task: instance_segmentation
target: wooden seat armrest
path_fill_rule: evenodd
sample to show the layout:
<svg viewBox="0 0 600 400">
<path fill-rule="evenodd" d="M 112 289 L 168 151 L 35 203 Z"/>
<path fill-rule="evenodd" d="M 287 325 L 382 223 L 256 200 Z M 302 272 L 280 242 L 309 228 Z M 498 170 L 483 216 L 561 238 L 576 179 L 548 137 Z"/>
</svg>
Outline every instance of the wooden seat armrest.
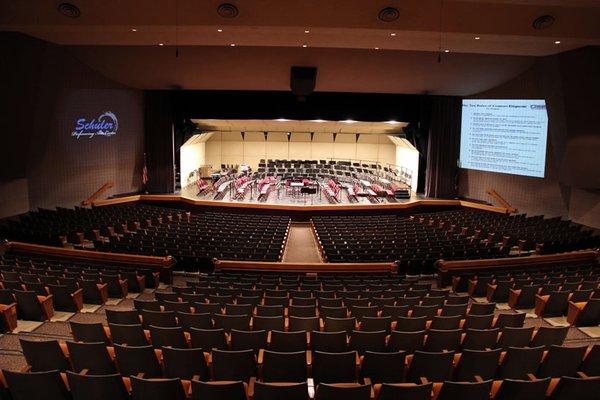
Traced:
<svg viewBox="0 0 600 400">
<path fill-rule="evenodd" d="M 477 283 L 477 280 L 469 280 L 468 285 L 468 292 L 469 296 L 472 296 L 476 287 Z"/>
<path fill-rule="evenodd" d="M 26 366 L 25 364 L 25 366 L 21 368 L 19 372 L 26 373 L 26 372 L 30 372 L 32 367 L 30 367 L 32 366 L 27 364 Z"/>
<path fill-rule="evenodd" d="M 18 321 L 17 318 L 17 303 L 10 303 L 12 304 L 3 305 L 3 309 L 1 313 L 3 319 L 6 325 L 7 331 L 12 331 L 17 328 Z"/>
<path fill-rule="evenodd" d="M 490 301 L 491 301 L 494 292 L 497 287 L 497 285 L 489 284 L 488 282 L 487 286 L 486 295 L 487 300 Z"/>
<path fill-rule="evenodd" d="M 363 377 L 363 381 L 365 385 L 367 385 L 371 386 L 372 384 L 372 382 L 370 378 L 369 377 L 365 377 L 364 379 Z"/>
<path fill-rule="evenodd" d="M 40 299 L 40 304 L 45 315 L 48 320 L 51 319 L 54 314 L 53 303 L 53 295 L 49 295 L 47 296 L 38 296 L 39 301 Z"/>
<path fill-rule="evenodd" d="M 541 296 L 537 294 L 535 296 L 535 306 L 534 313 L 539 316 L 541 316 L 544 310 L 545 306 L 549 298 L 549 295 Z"/>
<path fill-rule="evenodd" d="M 144 372 L 140 372 L 135 376 L 139 379 L 143 379 L 145 374 Z"/>
<path fill-rule="evenodd" d="M 248 398 L 252 399 L 254 396 L 254 389 L 257 377 L 250 377 L 247 388 L 247 394 Z"/>
<path fill-rule="evenodd" d="M 140 287 L 140 292 L 143 292 L 145 288 L 145 276 L 142 276 L 136 275 L 139 287 Z"/>
<path fill-rule="evenodd" d="M 429 383 L 427 378 L 425 377 L 420 377 L 420 380 L 421 384 L 427 384 Z"/>
<path fill-rule="evenodd" d="M 83 307 L 84 302 L 83 301 L 83 289 L 80 288 L 71 294 L 73 301 L 76 306 L 78 311 L 80 311 Z"/>
<path fill-rule="evenodd" d="M 191 381 L 194 381 L 199 382 L 200 380 L 200 376 L 198 375 L 193 375 Z"/>
<path fill-rule="evenodd" d="M 307 350 L 306 353 L 306 361 L 308 366 L 311 366 L 312 364 L 312 355 L 311 351 Z"/>
<path fill-rule="evenodd" d="M 577 375 L 581 378 L 583 379 L 587 379 L 588 377 L 589 376 L 582 371 L 577 371 Z"/>
<path fill-rule="evenodd" d="M 518 299 L 520 295 L 521 291 L 520 289 L 509 289 L 509 294 L 508 303 L 509 307 L 514 308 L 516 307 L 518 303 Z"/>
<path fill-rule="evenodd" d="M 483 382 L 483 380 L 481 376 L 479 375 L 474 375 L 475 381 L 479 383 Z"/>
<path fill-rule="evenodd" d="M 87 375 L 89 373 L 89 369 L 87 368 L 82 369 L 79 373 L 81 375 Z"/>
<path fill-rule="evenodd" d="M 258 365 L 262 365 L 263 363 L 264 353 L 264 349 L 260 348 L 258 353 L 257 362 Z"/>
<path fill-rule="evenodd" d="M 571 325 L 575 325 L 577 321 L 579 315 L 585 306 L 587 302 L 582 302 L 574 303 L 576 302 L 569 301 L 568 305 L 567 316 L 567 322 Z"/>
<path fill-rule="evenodd" d="M 107 302 L 108 300 L 108 284 L 97 284 L 97 285 L 100 295 L 102 303 L 103 304 Z"/>
<path fill-rule="evenodd" d="M 537 377 L 532 373 L 527 373 L 527 376 L 530 381 L 536 381 L 537 379 Z"/>
</svg>

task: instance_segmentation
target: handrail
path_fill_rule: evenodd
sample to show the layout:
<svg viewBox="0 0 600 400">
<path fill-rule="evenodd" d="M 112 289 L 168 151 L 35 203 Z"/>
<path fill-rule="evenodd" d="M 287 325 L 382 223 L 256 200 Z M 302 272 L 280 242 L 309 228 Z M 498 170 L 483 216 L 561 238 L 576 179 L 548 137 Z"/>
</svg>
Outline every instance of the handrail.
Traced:
<svg viewBox="0 0 600 400">
<path fill-rule="evenodd" d="M 509 213 L 516 213 L 518 210 L 515 208 L 493 189 L 492 188 L 488 188 L 487 190 L 486 188 L 486 193 L 498 201 L 501 205 L 503 207 L 507 209 Z"/>
<path fill-rule="evenodd" d="M 452 275 L 457 273 L 466 272 L 488 271 L 495 270 L 509 271 L 513 269 L 520 269 L 528 267 L 543 268 L 547 267 L 551 268 L 560 265 L 595 262 L 600 255 L 599 251 L 593 250 L 580 250 L 571 252 L 543 255 L 533 255 L 522 257 L 511 257 L 488 259 L 460 260 L 438 260 L 435 265 L 438 270 L 438 279 L 441 285 L 448 284 Z"/>
<path fill-rule="evenodd" d="M 114 186 L 114 182 L 110 181 L 107 181 L 95 192 L 89 197 L 81 202 L 82 206 L 87 206 L 91 204 L 106 191 Z"/>
<path fill-rule="evenodd" d="M 357 273 L 388 272 L 393 273 L 397 271 L 397 265 L 391 262 L 385 263 L 297 263 L 275 262 L 234 261 L 216 259 L 214 265 L 216 270 L 238 270 L 260 272 L 288 272 L 311 273 L 333 273 L 348 272 Z"/>
<path fill-rule="evenodd" d="M 69 259 L 80 261 L 97 262 L 110 262 L 115 264 L 128 265 L 136 265 L 151 268 L 161 273 L 160 276 L 162 282 L 170 283 L 172 278 L 171 270 L 175 260 L 170 256 L 163 257 L 120 253 L 105 252 L 58 247 L 21 242 L 13 241 L 7 241 L 3 244 L 6 251 L 9 252 L 44 255 L 50 257 Z"/>
</svg>

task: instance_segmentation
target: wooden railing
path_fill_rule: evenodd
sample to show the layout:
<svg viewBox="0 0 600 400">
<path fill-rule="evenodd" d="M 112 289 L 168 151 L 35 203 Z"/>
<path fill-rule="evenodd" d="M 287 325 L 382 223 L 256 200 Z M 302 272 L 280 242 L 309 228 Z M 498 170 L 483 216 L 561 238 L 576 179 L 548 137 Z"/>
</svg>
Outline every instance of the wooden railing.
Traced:
<svg viewBox="0 0 600 400">
<path fill-rule="evenodd" d="M 491 259 L 465 260 L 447 261 L 443 260 L 439 260 L 435 263 L 438 270 L 438 279 L 441 286 L 445 286 L 449 284 L 453 274 L 470 273 L 480 271 L 484 272 L 499 271 L 507 271 L 531 267 L 536 269 L 553 268 L 560 266 L 568 266 L 588 264 L 594 263 L 600 255 L 598 251 L 592 250 L 585 250 L 565 253 L 542 255 L 534 255 L 522 257 L 511 257 Z"/>
<path fill-rule="evenodd" d="M 507 209 L 509 213 L 516 213 L 518 210 L 515 208 L 493 189 L 492 188 L 488 188 L 487 190 L 486 188 L 486 193 L 495 199 L 503 208 Z"/>
<path fill-rule="evenodd" d="M 161 282 L 168 283 L 172 283 L 172 267 L 174 263 L 174 259 L 170 256 L 162 257 L 117 253 L 102 252 L 87 250 L 82 250 L 60 247 L 47 246 L 21 242 L 8 241 L 4 243 L 6 253 L 46 256 L 46 257 L 64 260 L 86 262 L 100 262 L 111 263 L 112 265 L 137 266 L 147 268 L 160 273 L 160 278 Z"/>
<path fill-rule="evenodd" d="M 275 262 L 234 261 L 222 260 L 215 260 L 214 265 L 216 270 L 227 270 L 253 272 L 286 272 L 309 273 L 340 273 L 344 272 L 353 273 L 362 273 L 385 272 L 393 273 L 397 271 L 397 265 L 394 263 L 297 263 Z"/>
<path fill-rule="evenodd" d="M 81 202 L 81 205 L 86 206 L 90 205 L 95 201 L 105 192 L 114 186 L 114 182 L 110 181 L 108 181 L 103 184 L 100 188 L 89 197 Z"/>
</svg>

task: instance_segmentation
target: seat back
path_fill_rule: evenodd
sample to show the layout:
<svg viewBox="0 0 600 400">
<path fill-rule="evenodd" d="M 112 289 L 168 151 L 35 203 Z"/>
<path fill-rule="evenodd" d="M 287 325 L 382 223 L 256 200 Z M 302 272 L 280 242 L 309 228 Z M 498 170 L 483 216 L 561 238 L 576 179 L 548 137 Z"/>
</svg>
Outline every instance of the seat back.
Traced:
<svg viewBox="0 0 600 400">
<path fill-rule="evenodd" d="M 173 311 L 157 311 L 141 310 L 142 319 L 142 323 L 145 329 L 147 329 L 151 326 L 160 327 L 177 327 L 176 313 Z"/>
<path fill-rule="evenodd" d="M 257 354 L 259 349 L 267 347 L 267 330 L 256 330 L 250 331 L 244 330 L 244 331 L 232 329 L 230 333 L 230 342 L 232 350 L 252 350 Z"/>
<path fill-rule="evenodd" d="M 399 399 L 408 400 L 430 400 L 433 387 L 433 383 L 429 382 L 430 383 L 422 384 L 407 383 L 393 384 L 383 383 L 380 390 L 377 400 L 395 400 Z"/>
<path fill-rule="evenodd" d="M 176 378 L 168 379 L 169 378 L 155 379 L 143 379 L 133 376 L 131 377 L 132 395 L 133 400 L 162 400 L 166 399 L 179 400 L 186 400 L 186 396 L 180 379 Z"/>
<path fill-rule="evenodd" d="M 343 352 L 347 351 L 346 332 L 326 332 L 312 331 L 310 335 L 311 341 L 311 348 L 313 351 L 332 352 Z"/>
<path fill-rule="evenodd" d="M 523 348 L 509 347 L 507 352 L 498 370 L 498 377 L 502 378 L 519 379 L 526 379 L 528 374 L 535 374 L 542 357 L 544 350 L 543 345 L 538 347 L 530 348 Z"/>
<path fill-rule="evenodd" d="M 341 385 L 321 383 L 316 387 L 315 400 L 370 400 L 371 389 L 370 385 Z"/>
<path fill-rule="evenodd" d="M 158 327 L 151 325 L 149 327 L 151 340 L 154 347 L 157 348 L 165 347 L 184 348 L 189 348 L 188 343 L 184 335 L 183 328 L 179 326 L 173 327 Z"/>
<path fill-rule="evenodd" d="M 129 400 L 130 396 L 125 386 L 121 374 L 99 375 L 85 375 L 67 371 L 67 379 L 73 400 L 103 400 L 107 399 L 116 400 Z"/>
<path fill-rule="evenodd" d="M 471 382 L 475 381 L 475 376 L 478 376 L 485 380 L 492 379 L 494 378 L 499 362 L 501 353 L 501 349 L 489 350 L 471 350 L 463 349 L 459 360 L 453 372 L 453 380 L 458 381 Z"/>
<path fill-rule="evenodd" d="M 210 329 L 204 329 L 190 328 L 189 333 L 190 333 L 191 345 L 194 348 L 201 348 L 208 352 L 213 349 L 217 349 L 224 350 L 228 348 L 227 344 L 226 335 L 224 329 L 220 328 Z"/>
<path fill-rule="evenodd" d="M 263 355 L 262 376 L 264 382 L 303 382 L 307 380 L 306 355 L 306 351 L 290 352 L 278 352 L 265 350 Z"/>
<path fill-rule="evenodd" d="M 540 378 L 549 377 L 576 376 L 578 370 L 587 350 L 587 346 L 567 347 L 552 345 L 544 358 L 535 375 Z"/>
<path fill-rule="evenodd" d="M 158 378 L 162 376 L 162 370 L 158 359 L 153 347 L 151 346 L 124 346 L 115 344 L 114 347 L 117 365 L 120 373 L 124 376 L 136 375 L 139 373 L 144 373 L 145 378 Z"/>
<path fill-rule="evenodd" d="M 204 354 L 203 349 L 196 348 L 188 349 L 181 349 L 168 347 L 164 347 L 162 350 L 164 369 L 164 375 L 168 378 L 179 378 L 189 380 L 195 377 L 197 377 L 201 380 L 205 381 L 210 379 L 210 375 Z"/>
<path fill-rule="evenodd" d="M 46 317 L 36 293 L 32 291 L 27 291 L 13 290 L 14 295 L 16 299 L 17 305 L 17 313 L 20 319 L 35 321 L 44 321 Z"/>
<path fill-rule="evenodd" d="M 248 382 L 251 376 L 256 376 L 255 359 L 255 355 L 253 350 L 230 351 L 220 350 L 212 350 L 212 361 L 214 377 L 215 380 L 242 381 Z"/>
<path fill-rule="evenodd" d="M 49 340 L 39 341 L 25 340 L 21 338 L 19 340 L 23 353 L 28 365 L 30 365 L 32 372 L 50 371 L 55 370 L 64 371 L 69 369 L 69 363 L 57 340 Z"/>
<path fill-rule="evenodd" d="M 109 323 L 109 328 L 111 335 L 112 342 L 115 344 L 119 344 L 133 346 L 144 346 L 148 344 L 148 341 L 141 324 L 133 324 L 129 325 L 119 324 L 115 324 Z"/>
<path fill-rule="evenodd" d="M 192 328 L 205 329 L 212 329 L 213 325 L 212 320 L 210 314 L 206 313 L 195 313 L 181 312 L 177 312 L 178 323 L 183 327 L 184 331 L 188 331 Z"/>
<path fill-rule="evenodd" d="M 336 353 L 317 351 L 313 351 L 313 356 L 312 373 L 315 383 L 356 382 L 356 352 L 352 351 Z"/>
<path fill-rule="evenodd" d="M 489 380 L 481 382 L 452 382 L 448 381 L 444 382 L 437 398 L 439 400 L 453 400 L 457 399 L 472 400 L 488 400 L 490 396 L 493 380 Z"/>
<path fill-rule="evenodd" d="M 268 383 L 256 382 L 254 388 L 254 395 L 253 400 L 271 400 L 275 399 L 298 400 L 308 400 L 308 387 L 305 382 L 299 383 L 276 383 L 278 384 Z"/>
<path fill-rule="evenodd" d="M 528 380 L 503 379 L 501 384 L 495 397 L 495 400 L 546 400 L 546 392 L 551 379 L 549 378 L 544 379 Z"/>
<path fill-rule="evenodd" d="M 116 373 L 116 368 L 107 350 L 105 342 L 87 343 L 67 341 L 66 344 L 69 352 L 69 356 L 72 366 L 74 372 L 79 372 L 87 368 L 89 375 L 107 375 Z"/>
<path fill-rule="evenodd" d="M 553 400 L 568 400 L 572 399 L 583 400 L 594 400 L 598 398 L 598 394 L 600 391 L 600 376 L 597 376 L 585 378 L 579 378 L 562 376 L 551 394 L 550 398 Z"/>
<path fill-rule="evenodd" d="M 542 326 L 538 328 L 538 329 L 532 340 L 530 345 L 531 347 L 542 346 L 550 347 L 552 345 L 562 345 L 564 341 L 569 330 L 569 326 L 560 326 L 554 327 Z"/>
<path fill-rule="evenodd" d="M 107 308 L 105 311 L 108 324 L 136 325 L 141 323 L 138 312 L 135 310 L 115 310 Z"/>
<path fill-rule="evenodd" d="M 449 380 L 451 375 L 454 356 L 454 351 L 442 352 L 434 352 L 416 351 L 409 366 L 407 374 L 407 381 L 415 383 L 421 383 L 421 377 L 425 377 L 428 381 L 437 382 Z"/>
<path fill-rule="evenodd" d="M 224 399 L 231 400 L 247 400 L 244 384 L 242 381 L 226 382 L 207 382 L 192 380 L 191 384 L 192 390 L 192 400 L 220 400 Z"/>
<path fill-rule="evenodd" d="M 24 373 L 2 370 L 3 374 L 13 400 L 70 400 L 70 396 L 66 387 L 58 371 L 36 372 Z"/>
<path fill-rule="evenodd" d="M 290 352 L 303 351 L 307 349 L 307 336 L 305 331 L 291 331 L 287 332 L 275 330 L 271 331 L 271 339 L 269 349 L 273 351 L 284 352 Z"/>
<path fill-rule="evenodd" d="M 109 340 L 107 336 L 102 323 L 81 323 L 77 322 L 69 321 L 70 326 L 73 337 L 75 341 L 91 343 L 103 342 L 107 345 L 109 344 Z"/>
<path fill-rule="evenodd" d="M 401 351 L 393 352 L 379 352 L 365 351 L 361 367 L 361 378 L 370 378 L 373 383 L 393 383 L 402 382 L 404 378 L 405 352 Z"/>
<path fill-rule="evenodd" d="M 424 330 L 412 332 L 404 332 L 395 330 L 391 332 L 390 339 L 388 345 L 388 351 L 404 351 L 409 354 L 411 354 L 418 350 L 423 350 L 424 342 L 426 331 Z"/>
</svg>

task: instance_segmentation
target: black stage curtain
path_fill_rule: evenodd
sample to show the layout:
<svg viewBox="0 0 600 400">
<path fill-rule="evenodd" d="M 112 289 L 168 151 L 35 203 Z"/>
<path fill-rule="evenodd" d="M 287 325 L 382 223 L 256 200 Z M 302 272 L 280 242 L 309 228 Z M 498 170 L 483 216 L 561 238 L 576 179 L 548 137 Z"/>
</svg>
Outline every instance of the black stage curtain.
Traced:
<svg viewBox="0 0 600 400">
<path fill-rule="evenodd" d="M 145 145 L 146 159 L 148 174 L 148 181 L 144 191 L 151 193 L 172 193 L 174 190 L 174 167 L 173 140 L 174 110 L 173 95 L 168 91 L 145 91 Z"/>
<path fill-rule="evenodd" d="M 453 198 L 457 195 L 458 187 L 458 160 L 460 136 L 461 110 L 462 102 L 461 98 L 455 97 L 436 96 L 431 98 L 431 115 L 427 153 L 427 162 L 425 188 L 426 197 L 443 198 Z"/>
</svg>

